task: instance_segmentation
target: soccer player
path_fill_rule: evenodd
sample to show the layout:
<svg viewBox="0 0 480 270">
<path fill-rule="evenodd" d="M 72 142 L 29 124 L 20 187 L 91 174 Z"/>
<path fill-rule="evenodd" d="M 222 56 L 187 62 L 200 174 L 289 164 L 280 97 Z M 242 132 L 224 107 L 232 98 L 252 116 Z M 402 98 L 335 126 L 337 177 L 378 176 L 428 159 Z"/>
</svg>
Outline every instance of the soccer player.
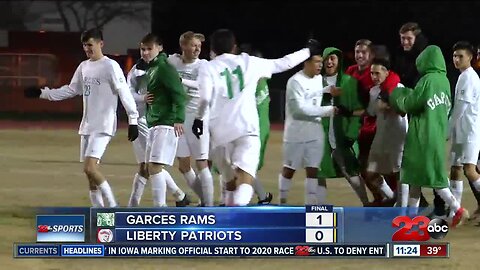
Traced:
<svg viewBox="0 0 480 270">
<path fill-rule="evenodd" d="M 453 214 L 451 223 L 454 228 L 468 217 L 468 211 L 462 207 L 450 190 L 446 173 L 444 169 L 445 161 L 445 143 L 448 131 L 448 113 L 451 107 L 450 84 L 446 76 L 446 65 L 440 47 L 430 44 L 418 57 L 416 63 L 417 68 L 422 77 L 417 83 L 414 90 L 407 88 L 395 88 L 389 98 L 389 104 L 396 112 L 411 114 L 405 145 L 400 176 L 402 183 L 410 185 L 408 207 L 419 207 L 421 187 L 433 188 L 449 207 Z"/>
<path fill-rule="evenodd" d="M 168 186 L 168 182 L 174 183 L 169 173 L 165 170 L 164 166 L 172 166 L 174 161 L 178 142 L 178 138 L 184 134 L 183 125 L 185 118 L 185 113 L 186 95 L 182 85 L 180 77 L 174 67 L 168 62 L 166 53 L 161 52 L 163 47 L 159 37 L 153 34 L 148 34 L 142 39 L 141 44 L 150 50 L 154 50 L 157 54 L 149 63 L 147 74 L 147 87 L 148 95 L 153 95 L 153 100 L 151 104 L 147 104 L 146 116 L 147 124 L 149 128 L 149 134 L 147 138 L 146 155 L 152 188 L 154 206 L 167 206 L 166 201 L 166 190 Z M 177 187 L 173 194 L 177 201 L 185 199 L 186 194 Z"/>
<path fill-rule="evenodd" d="M 244 206 L 250 202 L 253 194 L 252 182 L 255 177 L 260 153 L 259 122 L 255 94 L 259 78 L 270 78 L 272 74 L 288 70 L 299 64 L 310 56 L 312 51 L 318 51 L 318 42 L 309 41 L 310 49 L 304 49 L 279 59 L 269 60 L 244 54 L 235 55 L 237 45 L 235 37 L 232 31 L 225 29 L 221 29 L 214 32 L 211 37 L 211 49 L 217 57 L 201 67 L 198 79 L 200 92 L 200 104 L 197 117 L 192 128 L 195 134 L 199 136 L 203 133 L 203 121 L 207 108 L 210 108 L 209 125 L 211 140 L 213 161 L 227 181 L 226 205 Z"/>
<path fill-rule="evenodd" d="M 138 120 L 139 132 L 139 137 L 133 143 L 134 152 L 139 168 L 138 172 L 135 174 L 132 186 L 132 190 L 128 205 L 130 207 L 135 207 L 139 205 L 146 183 L 149 178 L 148 170 L 146 162 L 146 151 L 147 139 L 149 131 L 146 118 L 146 105 L 152 103 L 154 98 L 153 94 L 147 95 L 147 89 L 148 77 L 146 71 L 150 62 L 158 56 L 163 47 L 161 44 L 157 45 L 152 40 L 159 38 L 152 36 L 144 39 L 140 44 L 140 52 L 141 58 L 131 69 L 127 76 L 127 82 L 137 105 L 140 116 Z M 177 185 L 169 173 L 165 170 L 165 176 L 167 189 L 174 195 L 176 202 L 176 206 L 181 207 L 189 204 L 188 198 L 184 193 Z"/>
<path fill-rule="evenodd" d="M 383 58 L 375 58 L 372 63 L 370 70 L 372 80 L 375 85 L 369 90 L 370 100 L 367 110 L 369 116 L 376 116 L 376 130 L 368 158 L 368 162 L 366 178 L 366 182 L 370 182 L 372 186 L 378 189 L 384 197 L 383 200 L 393 200 L 395 194 L 386 182 L 384 178 L 390 176 L 397 186 L 401 164 L 404 143 L 408 127 L 408 120 L 405 115 L 399 114 L 390 108 L 388 103 L 388 99 L 383 97 L 387 96 L 394 88 L 403 86 L 398 75 L 390 70 L 390 65 L 389 61 Z M 403 185 L 403 187 L 397 188 L 397 204 L 407 208 L 408 189 L 408 185 Z"/>
<path fill-rule="evenodd" d="M 311 55 L 304 63 L 303 69 L 295 74 L 288 80 L 286 90 L 286 114 L 285 127 L 283 139 L 283 155 L 284 164 L 279 178 L 280 204 L 286 204 L 288 192 L 290 188 L 295 171 L 300 168 L 305 168 L 306 172 L 305 187 L 305 204 L 312 205 L 325 203 L 325 195 L 321 198 L 317 198 L 317 190 L 318 182 L 317 178 L 318 168 L 322 159 L 325 146 L 325 137 L 321 121 L 321 117 L 328 117 L 334 115 L 336 109 L 333 105 L 321 106 L 323 93 L 330 91 L 331 85 L 323 88 L 322 83 L 323 78 L 320 74 L 323 59 L 321 55 Z M 326 195 L 326 192 L 321 193 Z"/>
<path fill-rule="evenodd" d="M 341 95 L 335 97 L 330 94 L 324 94 L 322 101 L 323 105 L 333 105 L 339 108 L 338 114 L 322 120 L 325 133 L 325 152 L 318 172 L 319 184 L 318 195 L 320 199 L 324 191 L 321 187 L 326 185 L 324 183 L 326 178 L 345 177 L 356 193 L 363 205 L 368 204 L 368 196 L 366 192 L 364 180 L 359 176 L 359 163 L 354 149 L 358 136 L 360 128 L 360 121 L 359 117 L 364 111 L 363 107 L 358 96 L 358 83 L 356 79 L 344 73 L 343 68 L 343 54 L 338 48 L 328 47 L 323 52 L 324 63 L 322 71 L 324 87 L 331 85 L 341 88 Z"/>
<path fill-rule="evenodd" d="M 69 84 L 57 89 L 30 87 L 24 90 L 26 97 L 33 98 L 37 97 L 53 101 L 59 101 L 79 95 L 83 95 L 83 115 L 79 130 L 81 136 L 80 153 L 80 160 L 84 165 L 84 172 L 89 180 L 90 198 L 93 207 L 116 207 L 117 205 L 113 192 L 107 180 L 99 170 L 98 164 L 104 153 L 109 142 L 115 134 L 117 126 L 116 110 L 119 97 L 127 113 L 129 122 L 128 139 L 133 142 L 138 136 L 137 120 L 139 115 L 133 97 L 129 90 L 122 70 L 117 62 L 103 55 L 102 48 L 104 44 L 102 31 L 94 28 L 84 31 L 81 35 L 81 40 L 85 54 L 89 59 L 80 63 L 75 72 Z M 102 202 L 104 197 L 107 203 Z"/>
<path fill-rule="evenodd" d="M 473 46 L 469 43 L 465 41 L 459 41 L 453 47 L 453 62 L 455 66 L 461 73 L 456 84 L 454 105 L 449 124 L 450 130 L 450 137 L 452 141 L 451 156 L 450 188 L 456 199 L 461 202 L 463 190 L 463 181 L 460 180 L 462 169 L 464 174 L 473 187 L 475 191 L 480 192 L 480 175 L 476 170 L 477 157 L 480 150 L 480 81 L 479 77 L 471 65 L 472 60 L 475 52 Z"/>
<path fill-rule="evenodd" d="M 213 179 L 207 162 L 209 154 L 209 134 L 207 133 L 198 138 L 193 134 L 191 129 L 187 128 L 184 135 L 180 136 L 177 151 L 177 156 L 179 163 L 179 169 L 188 184 L 201 199 L 202 204 L 206 206 L 213 206 Z M 188 97 L 187 100 L 185 121 L 184 126 L 191 127 L 195 118 L 198 106 L 199 94 L 196 80 L 198 75 L 199 67 L 207 61 L 198 58 L 201 51 L 202 42 L 206 41 L 202 33 L 196 33 L 189 31 L 181 35 L 179 41 L 182 53 L 169 56 L 168 60 L 176 69 L 182 79 L 185 91 Z M 198 175 L 194 171 L 191 166 L 190 157 L 195 158 Z M 204 121 L 205 130 L 209 122 Z"/>
</svg>

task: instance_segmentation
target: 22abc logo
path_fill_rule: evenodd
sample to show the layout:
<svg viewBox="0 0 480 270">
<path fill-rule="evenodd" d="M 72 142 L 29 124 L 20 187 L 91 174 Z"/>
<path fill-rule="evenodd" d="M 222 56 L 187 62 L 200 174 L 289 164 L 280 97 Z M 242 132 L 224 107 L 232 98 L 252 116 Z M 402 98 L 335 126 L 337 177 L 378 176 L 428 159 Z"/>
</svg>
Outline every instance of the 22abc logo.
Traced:
<svg viewBox="0 0 480 270">
<path fill-rule="evenodd" d="M 397 230 L 392 236 L 392 241 L 426 241 L 431 238 L 438 239 L 443 239 L 447 234 L 449 230 L 448 223 L 444 219 L 440 219 L 436 218 L 431 220 L 424 216 L 417 216 L 412 219 L 407 216 L 396 216 L 392 221 L 392 227 L 401 228 Z"/>
</svg>

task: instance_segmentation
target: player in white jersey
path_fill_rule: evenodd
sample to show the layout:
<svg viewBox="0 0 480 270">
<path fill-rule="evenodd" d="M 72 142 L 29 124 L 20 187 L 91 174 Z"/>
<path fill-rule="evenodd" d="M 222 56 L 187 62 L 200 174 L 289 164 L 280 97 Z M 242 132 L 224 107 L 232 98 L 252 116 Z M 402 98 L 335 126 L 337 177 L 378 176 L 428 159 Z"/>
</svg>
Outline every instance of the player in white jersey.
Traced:
<svg viewBox="0 0 480 270">
<path fill-rule="evenodd" d="M 480 191 L 480 175 L 476 170 L 477 157 L 480 150 L 480 81 L 479 77 L 472 67 L 471 62 L 475 52 L 472 45 L 464 41 L 456 43 L 453 47 L 453 62 L 455 66 L 461 73 L 458 79 L 455 89 L 455 97 L 453 111 L 449 122 L 450 134 L 450 138 L 452 143 L 451 154 L 451 162 L 450 187 L 456 199 L 461 202 L 463 187 L 463 182 L 460 180 L 462 169 L 466 177 L 477 191 Z"/>
<path fill-rule="evenodd" d="M 213 179 L 207 162 L 209 155 L 209 134 L 207 133 L 198 138 L 193 134 L 191 129 L 187 128 L 184 133 L 179 139 L 178 146 L 176 154 L 179 162 L 179 170 L 183 175 L 187 183 L 195 192 L 201 200 L 201 204 L 207 206 L 213 206 Z M 185 121 L 184 126 L 191 127 L 195 118 L 198 108 L 199 96 L 198 85 L 196 81 L 199 71 L 199 67 L 208 61 L 198 58 L 201 51 L 201 46 L 205 39 L 203 34 L 187 31 L 180 36 L 179 43 L 182 53 L 169 56 L 168 60 L 175 68 L 182 79 L 182 83 L 188 97 L 187 99 Z M 197 173 L 191 167 L 190 156 L 196 161 Z M 208 127 L 208 122 L 204 121 L 204 128 Z"/>
<path fill-rule="evenodd" d="M 79 95 L 83 95 L 83 115 L 79 130 L 81 137 L 81 144 L 80 161 L 84 163 L 84 171 L 89 181 L 90 193 L 90 199 L 93 207 L 115 207 L 117 204 L 110 186 L 105 178 L 98 169 L 98 164 L 110 140 L 115 134 L 117 127 L 116 109 L 119 97 L 128 115 L 129 126 L 128 133 L 128 139 L 133 142 L 138 136 L 137 120 L 139 115 L 133 97 L 127 86 L 123 72 L 118 63 L 102 54 L 103 36 L 101 30 L 95 28 L 83 32 L 81 36 L 84 51 L 89 59 L 82 62 L 76 70 L 69 84 L 57 89 L 30 87 L 25 90 L 25 96 L 30 97 L 38 97 L 52 101 L 64 100 Z M 103 197 L 107 202 L 104 206 Z"/>
<path fill-rule="evenodd" d="M 138 138 L 133 142 L 133 146 L 136 159 L 139 166 L 139 170 L 134 176 L 131 195 L 128 204 L 129 207 L 135 207 L 139 205 L 149 176 L 146 160 L 146 150 L 149 131 L 146 118 L 146 108 L 147 104 L 151 104 L 154 99 L 153 94 L 147 94 L 148 77 L 146 71 L 148 68 L 148 63 L 158 56 L 163 47 L 161 44 L 155 46 L 155 42 L 140 42 L 140 53 L 141 57 L 128 73 L 127 78 L 127 82 L 137 105 L 140 116 L 138 120 L 139 134 Z M 188 197 L 177 185 L 169 173 L 165 170 L 166 185 L 167 189 L 175 198 L 177 207 L 183 207 L 190 203 Z M 144 38 L 142 41 L 151 41 Z"/>
<path fill-rule="evenodd" d="M 399 183 L 399 175 L 403 154 L 403 150 L 408 127 L 408 120 L 406 115 L 399 114 L 389 107 L 387 97 L 394 88 L 399 87 L 403 87 L 397 74 L 390 70 L 390 65 L 389 61 L 383 58 L 375 58 L 372 62 L 370 71 L 372 80 L 374 85 L 369 91 L 370 99 L 366 112 L 368 115 L 376 117 L 376 132 L 369 153 L 366 172 L 366 181 L 382 195 L 384 201 L 393 200 L 394 193 L 385 180 L 384 176 L 389 176 L 397 181 L 397 206 L 407 207 L 408 201 L 408 185 Z"/>
<path fill-rule="evenodd" d="M 336 111 L 336 107 L 332 106 L 321 106 L 323 94 L 332 92 L 331 89 L 338 89 L 334 86 L 328 86 L 324 88 L 322 84 L 323 80 L 322 75 L 320 75 L 323 59 L 321 55 L 312 55 L 304 63 L 303 69 L 295 74 L 288 80 L 286 90 L 286 114 L 285 127 L 283 139 L 283 166 L 281 175 L 279 177 L 279 183 L 280 203 L 285 204 L 295 171 L 301 168 L 305 168 L 306 172 L 305 187 L 305 204 L 312 205 L 321 204 L 325 204 L 325 197 L 321 198 L 317 198 L 317 192 L 318 182 L 317 178 L 318 168 L 323 157 L 325 136 L 321 121 L 321 117 L 326 117 L 333 116 Z M 322 187 L 326 188 L 326 182 Z M 321 193 L 326 195 L 326 192 Z"/>
<path fill-rule="evenodd" d="M 318 54 L 318 42 L 310 42 L 311 50 L 306 48 L 280 59 L 270 60 L 252 56 L 245 53 L 235 55 L 237 47 L 235 36 L 230 30 L 221 29 L 214 32 L 211 37 L 211 49 L 217 57 L 201 67 L 198 79 L 200 94 L 199 114 L 192 127 L 194 134 L 200 136 L 203 132 L 203 120 L 209 108 L 209 129 L 210 133 L 213 163 L 218 167 L 222 175 L 227 181 L 226 205 L 244 206 L 250 202 L 253 194 L 252 182 L 256 174 L 260 152 L 259 125 L 259 119 L 257 111 L 255 94 L 257 85 L 260 78 L 270 78 L 272 74 L 281 72 L 292 68 L 308 58 L 312 49 Z"/>
</svg>

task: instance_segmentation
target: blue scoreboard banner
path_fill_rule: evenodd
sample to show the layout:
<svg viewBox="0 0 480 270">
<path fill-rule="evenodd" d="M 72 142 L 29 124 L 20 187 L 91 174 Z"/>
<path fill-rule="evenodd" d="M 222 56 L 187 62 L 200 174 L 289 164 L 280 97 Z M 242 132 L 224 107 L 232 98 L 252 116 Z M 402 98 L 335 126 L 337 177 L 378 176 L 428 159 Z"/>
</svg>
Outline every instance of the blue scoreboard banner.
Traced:
<svg viewBox="0 0 480 270">
<path fill-rule="evenodd" d="M 270 205 L 272 206 L 233 207 L 136 208 L 39 208 L 37 219 L 37 243 L 15 244 L 14 249 L 14 257 L 101 257 L 124 256 L 130 257 L 141 256 L 151 257 L 164 256 L 215 256 L 311 256 L 336 257 L 340 256 L 375 257 L 388 257 L 394 253 L 399 256 L 403 253 L 413 252 L 419 256 L 422 250 L 426 255 L 433 249 L 443 256 L 448 256 L 448 246 L 392 245 L 392 236 L 399 233 L 399 228 L 392 225 L 392 221 L 398 217 L 407 218 L 407 208 L 352 208 L 334 207 L 330 205 L 309 205 L 302 207 Z M 80 244 L 68 244 L 75 241 Z"/>
</svg>

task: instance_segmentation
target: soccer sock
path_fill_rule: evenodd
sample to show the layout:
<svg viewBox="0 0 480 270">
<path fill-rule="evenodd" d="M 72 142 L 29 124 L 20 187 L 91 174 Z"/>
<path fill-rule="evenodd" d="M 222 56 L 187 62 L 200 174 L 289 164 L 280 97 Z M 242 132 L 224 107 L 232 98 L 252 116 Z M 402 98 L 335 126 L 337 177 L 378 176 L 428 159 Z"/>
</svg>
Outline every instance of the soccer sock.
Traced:
<svg viewBox="0 0 480 270">
<path fill-rule="evenodd" d="M 305 204 L 308 205 L 315 205 L 317 204 L 317 200 L 316 195 L 317 197 L 317 188 L 318 184 L 316 183 L 319 181 L 315 178 L 306 178 L 305 181 Z"/>
<path fill-rule="evenodd" d="M 250 201 L 253 195 L 254 191 L 252 186 L 248 184 L 244 183 L 240 184 L 234 192 L 234 204 L 237 206 L 247 206 Z"/>
<path fill-rule="evenodd" d="M 317 203 L 317 204 L 321 205 L 326 203 L 327 189 L 326 187 L 321 185 L 317 185 L 316 189 Z"/>
<path fill-rule="evenodd" d="M 383 177 L 382 178 L 382 182 L 380 186 L 379 185 L 379 189 L 381 192 L 386 198 L 386 199 L 390 199 L 394 198 L 394 194 L 390 187 L 388 185 Z"/>
<path fill-rule="evenodd" d="M 139 206 L 144 190 L 145 184 L 146 186 L 147 179 L 137 173 L 136 172 L 134 179 L 133 178 L 132 190 L 128 204 L 128 207 L 135 207 Z"/>
<path fill-rule="evenodd" d="M 197 176 L 192 168 L 190 168 L 190 170 L 186 173 L 183 174 L 188 186 L 196 193 L 199 198 L 202 198 L 201 187 L 201 183 L 197 183 L 198 181 Z"/>
<path fill-rule="evenodd" d="M 397 183 L 397 201 L 396 206 L 399 207 L 406 207 L 408 206 L 409 190 L 409 186 L 408 184 L 404 184 L 399 181 Z"/>
<path fill-rule="evenodd" d="M 90 198 L 92 206 L 96 208 L 103 207 L 104 207 L 104 204 L 102 195 L 101 191 L 97 189 L 98 190 L 90 190 L 89 193 Z"/>
<path fill-rule="evenodd" d="M 265 200 L 266 198 L 266 194 L 263 185 L 258 177 L 255 177 L 253 181 L 253 187 L 260 201 L 261 200 Z"/>
<path fill-rule="evenodd" d="M 408 208 L 409 215 L 417 215 L 418 209 L 420 202 L 421 187 L 411 186 L 409 189 L 408 204 L 409 210 Z"/>
<path fill-rule="evenodd" d="M 348 181 L 351 186 L 359 198 L 362 203 L 362 204 L 366 205 L 369 201 L 367 193 L 365 184 L 363 180 L 360 176 L 354 176 L 346 179 L 348 180 Z"/>
<path fill-rule="evenodd" d="M 455 197 L 457 201 L 461 204 L 463 189 L 463 181 L 461 180 L 450 180 L 450 187 L 451 191 Z"/>
<path fill-rule="evenodd" d="M 104 180 L 102 184 L 98 185 L 98 187 L 105 198 L 107 202 L 107 206 L 110 207 L 116 207 L 117 205 L 113 192 L 107 180 Z"/>
<path fill-rule="evenodd" d="M 280 204 L 282 204 L 286 203 L 288 195 L 292 182 L 292 180 L 284 177 L 280 174 L 279 177 L 279 186 L 280 200 Z"/>
<path fill-rule="evenodd" d="M 200 181 L 201 184 L 202 194 L 203 195 L 202 200 L 206 207 L 207 206 L 213 206 L 214 199 L 214 195 L 213 178 L 210 171 L 208 167 L 206 167 L 199 171 L 198 177 Z"/>
<path fill-rule="evenodd" d="M 450 211 L 454 213 L 458 211 L 457 210 L 462 206 L 460 204 L 452 193 L 449 188 L 444 188 L 440 189 L 436 189 L 437 194 L 443 199 L 448 206 L 450 206 Z"/>
<path fill-rule="evenodd" d="M 475 189 L 480 192 L 480 178 L 474 181 L 472 181 L 472 184 Z"/>
<path fill-rule="evenodd" d="M 161 172 L 160 172 L 150 176 L 151 186 L 152 184 L 153 203 L 154 207 L 162 207 L 167 206 L 166 201 L 166 180 L 164 176 L 166 175 Z"/>
<path fill-rule="evenodd" d="M 161 173 L 163 176 L 165 180 L 166 185 L 166 189 L 170 192 L 171 192 L 177 202 L 183 200 L 185 196 L 185 194 L 177 185 L 172 177 L 167 170 L 163 169 Z"/>
<path fill-rule="evenodd" d="M 226 191 L 227 193 L 226 187 L 226 183 L 225 183 L 222 175 L 219 175 L 219 182 L 220 198 L 219 197 L 220 204 L 226 204 Z"/>
</svg>

